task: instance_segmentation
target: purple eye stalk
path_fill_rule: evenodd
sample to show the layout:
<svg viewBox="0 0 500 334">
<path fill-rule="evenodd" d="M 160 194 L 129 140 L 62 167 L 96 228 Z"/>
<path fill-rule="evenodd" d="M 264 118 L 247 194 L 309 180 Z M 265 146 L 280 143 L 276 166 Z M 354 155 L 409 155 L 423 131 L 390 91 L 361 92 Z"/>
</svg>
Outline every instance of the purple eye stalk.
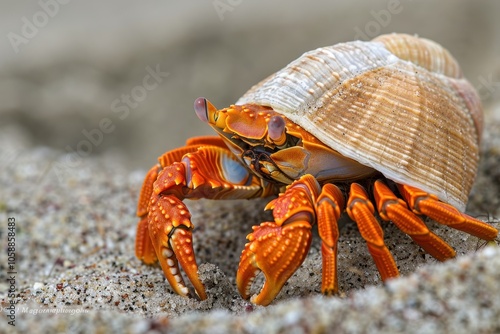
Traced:
<svg viewBox="0 0 500 334">
<path fill-rule="evenodd" d="M 285 125 L 286 125 L 284 118 L 278 115 L 275 115 L 270 118 L 268 125 L 268 133 L 269 139 L 273 142 L 278 145 L 282 145 L 285 143 L 286 139 Z"/>
<path fill-rule="evenodd" d="M 196 113 L 196 114 L 200 120 L 206 123 L 208 122 L 208 116 L 206 99 L 204 97 L 200 97 L 195 100 L 194 105 L 194 109 Z"/>
</svg>

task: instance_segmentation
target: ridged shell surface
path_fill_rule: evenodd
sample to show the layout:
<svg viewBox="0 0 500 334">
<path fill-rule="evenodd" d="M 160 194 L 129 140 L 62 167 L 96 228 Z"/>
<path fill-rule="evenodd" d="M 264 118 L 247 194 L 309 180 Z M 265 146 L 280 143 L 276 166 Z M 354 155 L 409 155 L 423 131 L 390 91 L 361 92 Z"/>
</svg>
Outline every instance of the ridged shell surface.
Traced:
<svg viewBox="0 0 500 334">
<path fill-rule="evenodd" d="M 404 34 L 382 35 L 371 42 L 355 41 L 317 49 L 306 53 L 283 69 L 272 75 L 253 87 L 238 100 L 236 104 L 257 104 L 269 106 L 313 134 L 324 143 L 341 154 L 377 170 L 393 181 L 414 186 L 437 195 L 442 200 L 463 211 L 478 168 L 480 135 L 482 130 L 482 112 L 479 97 L 468 81 L 462 77 L 460 67 L 448 51 L 432 41 Z"/>
</svg>

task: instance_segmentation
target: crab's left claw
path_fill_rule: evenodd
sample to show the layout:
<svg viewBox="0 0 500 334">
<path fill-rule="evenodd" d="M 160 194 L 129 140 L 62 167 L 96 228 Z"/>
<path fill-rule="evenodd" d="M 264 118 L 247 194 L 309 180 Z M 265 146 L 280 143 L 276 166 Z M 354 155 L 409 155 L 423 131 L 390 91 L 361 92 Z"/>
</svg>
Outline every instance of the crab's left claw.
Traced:
<svg viewBox="0 0 500 334">
<path fill-rule="evenodd" d="M 275 222 L 265 222 L 258 226 L 253 226 L 253 232 L 247 236 L 249 241 L 242 253 L 236 279 L 239 291 L 243 298 L 248 299 L 250 295 L 250 289 L 253 279 L 261 270 L 265 277 L 265 282 L 260 293 L 251 299 L 254 304 L 267 305 L 274 299 L 291 275 L 297 270 L 304 260 L 310 248 L 312 236 L 311 226 L 316 220 L 314 201 L 320 189 L 318 184 L 312 176 L 308 175 L 291 184 L 284 193 L 267 205 L 266 209 L 272 209 Z"/>
<path fill-rule="evenodd" d="M 258 226 L 253 227 L 254 232 L 247 237 L 250 242 L 246 244 L 241 256 L 239 268 L 237 274 L 237 283 L 239 291 L 243 298 L 248 299 L 250 296 L 250 288 L 253 280 L 260 270 L 265 274 L 265 282 L 262 289 L 258 295 L 254 296 L 251 300 L 254 304 L 267 305 L 274 299 L 290 276 L 297 270 L 304 260 L 309 250 L 311 242 L 311 226 L 309 222 L 305 221 L 295 221 L 282 226 L 272 222 L 266 222 Z"/>
</svg>

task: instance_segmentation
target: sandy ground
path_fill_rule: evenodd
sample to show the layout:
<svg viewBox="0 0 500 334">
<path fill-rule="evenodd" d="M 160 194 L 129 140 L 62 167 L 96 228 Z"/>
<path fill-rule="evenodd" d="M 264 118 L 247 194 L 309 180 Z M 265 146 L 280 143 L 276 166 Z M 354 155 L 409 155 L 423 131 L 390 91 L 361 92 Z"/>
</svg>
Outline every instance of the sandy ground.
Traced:
<svg viewBox="0 0 500 334">
<path fill-rule="evenodd" d="M 14 216 L 16 225 L 15 297 L 16 305 L 16 330 L 31 332 L 35 329 L 47 332 L 123 331 L 136 333 L 148 330 L 163 332 L 283 332 L 292 329 L 297 332 L 319 332 L 332 327 L 339 332 L 425 332 L 431 330 L 462 332 L 493 332 L 499 328 L 500 249 L 468 235 L 429 223 L 434 230 L 457 249 L 459 258 L 439 265 L 390 224 L 384 224 L 387 244 L 392 252 L 404 277 L 383 285 L 357 229 L 351 222 L 342 227 L 339 251 L 339 274 L 341 295 L 332 299 L 319 296 L 321 271 L 320 244 L 316 235 L 309 255 L 304 264 L 289 281 L 272 305 L 266 308 L 255 306 L 241 299 L 235 288 L 235 273 L 240 253 L 251 225 L 267 218 L 262 211 L 265 201 L 205 201 L 189 202 L 196 228 L 194 241 L 200 267 L 200 276 L 206 287 L 209 298 L 202 302 L 177 296 L 172 292 L 159 268 L 146 266 L 134 257 L 135 203 L 144 172 L 128 172 L 119 162 L 121 157 L 113 156 L 87 159 L 61 181 L 52 170 L 64 158 L 49 148 L 25 149 L 0 177 L 2 188 L 0 219 L 5 222 Z M 483 167 L 478 184 L 492 184 L 492 177 L 498 180 L 498 172 L 487 174 Z M 474 192 L 470 203 L 485 202 L 483 190 Z M 499 227 L 498 213 L 491 212 L 489 222 Z M 500 149 L 491 147 L 493 161 L 500 161 Z M 1 291 L 8 291 L 11 282 L 2 278 Z M 7 308 L 11 299 L 2 293 L 2 307 Z M 1 317 L 3 329 L 8 321 L 9 309 Z M 4 251 L 0 258 L 3 265 L 8 261 Z M 486 197 L 493 202 L 498 199 L 491 194 Z M 471 204 L 470 211 L 481 210 Z M 40 176 L 39 170 L 48 171 Z"/>
<path fill-rule="evenodd" d="M 256 2 L 242 2 L 220 17 L 212 5 L 169 5 L 156 2 L 147 9 L 127 1 L 119 13 L 113 6 L 99 8 L 96 1 L 88 1 L 86 5 L 75 1 L 59 7 L 58 13 L 16 52 L 7 38 L 0 45 L 0 195 L 0 298 L 4 311 L 0 316 L 0 332 L 192 332 L 295 333 L 332 332 L 421 332 L 489 333 L 500 332 L 500 252 L 497 240 L 488 246 L 476 238 L 429 222 L 429 226 L 457 250 L 458 258 L 440 265 L 389 223 L 383 225 L 388 245 L 397 262 L 403 277 L 383 285 L 356 227 L 347 221 L 342 224 L 339 246 L 339 297 L 320 297 L 321 263 L 319 239 L 316 232 L 309 256 L 269 308 L 255 306 L 241 299 L 235 287 L 235 274 L 240 254 L 251 226 L 270 218 L 263 210 L 266 200 L 244 201 L 189 201 L 195 227 L 194 239 L 201 277 L 210 298 L 202 302 L 174 295 L 159 268 L 143 265 L 134 255 L 136 201 L 145 172 L 161 152 L 181 145 L 188 136 L 211 133 L 195 117 L 191 104 L 197 96 L 205 96 L 220 107 L 235 101 L 248 87 L 309 49 L 355 38 L 357 31 L 378 22 L 381 32 L 409 32 L 432 38 L 447 46 L 460 61 L 467 76 L 480 93 L 485 106 L 485 124 L 480 171 L 466 211 L 499 227 L 500 205 L 500 87 L 500 26 L 494 15 L 500 9 L 497 2 L 443 1 L 429 10 L 429 1 L 401 1 L 401 13 L 393 14 L 384 26 L 375 17 L 388 6 L 388 1 L 361 2 L 354 8 L 347 2 L 319 2 L 315 7 L 299 4 L 286 11 Z M 20 33 L 24 16 L 31 20 L 41 9 L 37 3 L 10 5 L 0 12 L 1 34 Z M 142 85 L 145 75 L 158 69 L 164 75 L 158 77 L 158 86 L 126 113 L 122 97 Z M 102 119 L 110 119 L 114 127 L 92 146 L 88 155 L 72 155 L 92 131 L 103 127 Z M 16 231 L 15 274 L 9 274 L 7 237 L 9 218 L 15 218 Z M 9 325 L 9 300 L 17 302 L 15 327 Z M 15 299 L 6 295 L 14 275 Z"/>
</svg>

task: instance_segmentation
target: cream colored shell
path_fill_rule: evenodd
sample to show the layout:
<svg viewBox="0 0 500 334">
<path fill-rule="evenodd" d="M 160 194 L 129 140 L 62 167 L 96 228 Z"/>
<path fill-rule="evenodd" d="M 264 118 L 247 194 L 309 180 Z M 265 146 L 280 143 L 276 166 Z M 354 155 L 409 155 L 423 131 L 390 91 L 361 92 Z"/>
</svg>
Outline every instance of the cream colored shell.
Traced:
<svg viewBox="0 0 500 334">
<path fill-rule="evenodd" d="M 414 186 L 437 195 L 442 200 L 464 210 L 478 168 L 480 135 L 482 130 L 482 112 L 479 98 L 473 87 L 462 75 L 459 65 L 446 49 L 432 41 L 408 35 L 393 34 L 381 36 L 370 42 L 355 41 L 317 49 L 306 53 L 283 69 L 272 75 L 253 87 L 235 103 L 246 104 L 252 103 L 269 106 L 304 128 L 334 150 L 365 165 L 372 167 L 393 181 Z"/>
</svg>

